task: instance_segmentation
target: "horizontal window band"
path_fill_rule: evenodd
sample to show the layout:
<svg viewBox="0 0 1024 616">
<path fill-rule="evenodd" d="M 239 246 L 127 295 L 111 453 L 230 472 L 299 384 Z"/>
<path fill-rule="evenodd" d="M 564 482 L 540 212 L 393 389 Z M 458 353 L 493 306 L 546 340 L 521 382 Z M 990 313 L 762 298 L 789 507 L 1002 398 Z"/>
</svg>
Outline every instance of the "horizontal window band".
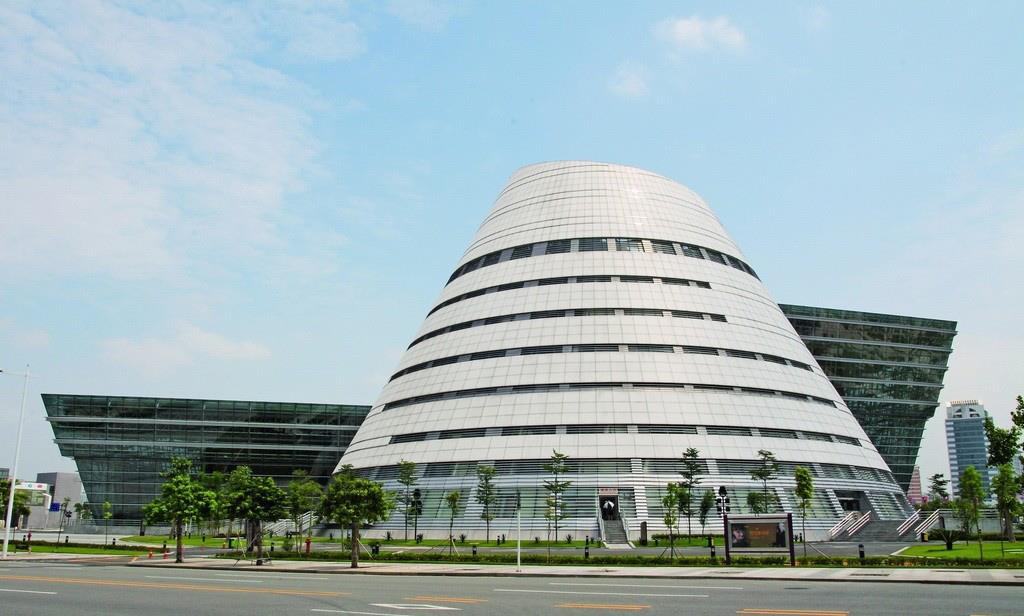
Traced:
<svg viewBox="0 0 1024 616">
<path fill-rule="evenodd" d="M 709 426 L 662 424 L 584 424 L 582 425 L 546 425 L 469 428 L 461 429 L 419 432 L 395 435 L 390 438 L 389 444 L 395 444 L 465 438 L 552 435 L 621 434 L 633 433 L 638 434 L 699 434 L 698 428 L 702 428 L 708 436 L 736 436 L 810 440 L 835 442 L 857 446 L 861 446 L 860 441 L 852 437 L 799 430 L 734 426 Z"/>
<path fill-rule="evenodd" d="M 497 460 L 492 463 L 472 461 L 439 462 L 418 464 L 416 469 L 418 477 L 426 479 L 452 477 L 464 477 L 475 482 L 477 466 L 494 466 L 498 477 L 525 475 L 551 476 L 543 467 L 551 462 L 546 459 L 526 459 L 522 460 Z M 567 475 L 583 474 L 595 475 L 668 474 L 678 475 L 682 469 L 682 462 L 678 459 L 623 458 L 579 459 L 566 459 Z M 783 479 L 795 476 L 795 467 L 804 466 L 815 476 L 824 479 L 862 480 L 897 485 L 894 477 L 887 471 L 876 468 L 830 463 L 778 461 L 779 478 Z M 759 460 L 711 459 L 699 459 L 700 475 L 726 476 L 731 475 L 749 476 L 750 472 L 764 467 Z M 387 465 L 355 469 L 358 475 L 378 481 L 397 480 L 399 465 Z M 634 466 L 634 460 L 640 464 Z"/>
<path fill-rule="evenodd" d="M 464 275 L 481 268 L 517 259 L 556 254 L 587 252 L 637 252 L 663 254 L 708 260 L 726 266 L 730 266 L 754 277 L 758 278 L 753 269 L 739 258 L 702 246 L 674 241 L 640 238 L 595 238 L 591 237 L 551 240 L 527 244 L 495 251 L 474 259 L 460 266 L 450 277 L 447 284 Z"/>
<path fill-rule="evenodd" d="M 688 279 L 629 275 L 581 275 L 561 277 L 532 279 L 501 284 L 470 291 L 448 299 L 438 304 L 428 312 L 427 317 L 443 308 L 459 302 L 492 293 L 531 287 L 567 284 L 602 283 L 645 283 L 695 287 L 707 289 L 712 288 L 709 282 Z"/>
<path fill-rule="evenodd" d="M 479 388 L 441 392 L 411 397 L 393 401 L 383 405 L 382 411 L 423 403 L 438 401 L 487 396 L 533 393 L 562 392 L 607 389 L 685 389 L 695 391 L 718 391 L 754 395 L 778 396 L 826 405 L 837 408 L 834 401 L 810 395 L 784 391 L 756 388 L 710 384 L 640 382 L 584 382 L 578 383 L 529 384 Z"/>
<path fill-rule="evenodd" d="M 440 366 L 486 359 L 551 354 L 606 352 L 640 352 L 692 354 L 749 359 L 790 366 L 809 371 L 813 371 L 809 365 L 777 356 L 747 351 L 688 345 L 614 343 L 598 343 L 591 344 L 548 345 L 481 351 L 440 358 L 416 364 L 393 374 L 389 382 L 408 374 Z"/>
<path fill-rule="evenodd" d="M 684 318 L 722 322 L 727 322 L 726 316 L 720 314 L 681 310 L 644 308 L 612 308 L 598 307 L 555 310 L 547 310 L 508 314 L 476 319 L 458 323 L 434 330 L 415 339 L 407 348 L 411 348 L 424 341 L 444 334 L 482 326 L 517 321 L 524 321 L 551 318 L 596 316 L 650 316 Z"/>
</svg>

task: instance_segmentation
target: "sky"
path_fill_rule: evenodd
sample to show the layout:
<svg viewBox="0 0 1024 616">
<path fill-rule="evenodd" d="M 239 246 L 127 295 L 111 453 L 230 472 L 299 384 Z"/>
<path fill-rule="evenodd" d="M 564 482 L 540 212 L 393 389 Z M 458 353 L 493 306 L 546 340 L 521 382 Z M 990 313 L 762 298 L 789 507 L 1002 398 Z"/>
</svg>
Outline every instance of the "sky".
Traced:
<svg viewBox="0 0 1024 616">
<path fill-rule="evenodd" d="M 1024 386 L 1022 308 L 1024 300 L 1024 46 L 1024 3 L 862 2 L 452 2 L 445 0 L 226 2 L 185 1 L 159 3 L 14 1 L 0 4 L 0 370 L 31 370 L 20 476 L 75 467 L 58 453 L 38 394 L 44 392 L 371 404 L 509 175 L 520 166 L 547 160 L 586 159 L 635 165 L 665 175 L 697 191 L 715 210 L 777 301 L 955 320 L 960 324 L 941 400 L 979 398 L 1003 424 Z M 0 373 L 0 467 L 12 463 L 22 380 Z M 942 420 L 929 421 L 920 459 L 923 475 L 948 471 Z"/>
</svg>

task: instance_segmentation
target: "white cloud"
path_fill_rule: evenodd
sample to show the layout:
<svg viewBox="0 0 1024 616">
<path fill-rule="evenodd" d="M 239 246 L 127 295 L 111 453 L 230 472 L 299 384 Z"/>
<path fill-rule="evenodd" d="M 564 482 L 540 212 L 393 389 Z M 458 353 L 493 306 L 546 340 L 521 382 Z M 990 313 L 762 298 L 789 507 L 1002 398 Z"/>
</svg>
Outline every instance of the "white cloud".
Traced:
<svg viewBox="0 0 1024 616">
<path fill-rule="evenodd" d="M 250 341 L 234 341 L 223 335 L 205 330 L 191 323 L 181 323 L 174 335 L 166 338 L 148 337 L 139 339 L 117 338 L 107 340 L 102 343 L 105 356 L 111 361 L 123 364 L 149 375 L 162 374 L 205 358 L 221 360 L 246 361 L 259 361 L 271 358 L 271 350 L 261 343 Z"/>
<path fill-rule="evenodd" d="M 696 15 L 685 18 L 667 18 L 657 23 L 653 29 L 657 38 L 670 46 L 673 51 L 710 51 L 720 49 L 732 52 L 742 52 L 746 45 L 746 38 L 742 30 L 732 24 L 727 17 L 721 16 L 706 20 Z"/>
<path fill-rule="evenodd" d="M 190 277 L 211 262 L 274 260 L 295 229 L 285 227 L 283 206 L 286 195 L 301 189 L 314 168 L 321 147 L 309 113 L 323 104 L 312 91 L 260 59 L 277 58 L 290 62 L 345 60 L 366 51 L 361 28 L 348 17 L 345 3 L 298 1 L 241 6 L 186 0 L 182 4 L 133 7 L 98 2 L 1 4 L 0 9 L 0 73 L 9 87 L 0 88 L 0 208 L 0 266 L 7 272 L 39 276 L 94 273 L 124 277 Z M 287 245 L 292 253 L 305 247 Z"/>
<path fill-rule="evenodd" d="M 823 6 L 814 6 L 801 11 L 800 18 L 803 25 L 806 30 L 812 33 L 821 33 L 829 29 L 831 22 L 831 15 L 827 8 Z"/>
<path fill-rule="evenodd" d="M 425 30 L 434 32 L 442 30 L 451 18 L 454 12 L 453 6 L 448 2 L 436 0 L 389 0 L 387 11 L 405 23 Z"/>
<path fill-rule="evenodd" d="M 645 67 L 629 64 L 623 64 L 618 67 L 610 79 L 608 85 L 610 91 L 622 97 L 635 99 L 645 97 L 650 93 L 649 80 L 649 73 Z"/>
</svg>

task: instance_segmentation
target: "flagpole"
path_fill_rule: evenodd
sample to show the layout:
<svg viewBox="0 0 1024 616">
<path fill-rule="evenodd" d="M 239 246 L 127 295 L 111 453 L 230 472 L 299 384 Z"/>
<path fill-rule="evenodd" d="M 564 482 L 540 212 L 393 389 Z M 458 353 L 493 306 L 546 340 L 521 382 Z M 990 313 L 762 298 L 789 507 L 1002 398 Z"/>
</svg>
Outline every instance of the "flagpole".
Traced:
<svg viewBox="0 0 1024 616">
<path fill-rule="evenodd" d="M 23 376 L 24 380 L 19 419 L 13 468 L 11 470 L 10 483 L 2 549 L 2 553 L 0 553 L 0 559 L 7 559 L 8 553 L 8 548 L 11 532 L 11 526 L 15 495 L 22 437 L 25 405 L 29 378 L 29 367 L 27 364 Z"/>
</svg>

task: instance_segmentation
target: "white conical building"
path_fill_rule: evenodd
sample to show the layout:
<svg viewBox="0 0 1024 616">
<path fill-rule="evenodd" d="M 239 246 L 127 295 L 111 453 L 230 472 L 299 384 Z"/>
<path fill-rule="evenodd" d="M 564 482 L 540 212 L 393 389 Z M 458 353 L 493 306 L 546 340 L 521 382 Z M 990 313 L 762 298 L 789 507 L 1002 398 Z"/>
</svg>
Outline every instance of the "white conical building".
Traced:
<svg viewBox="0 0 1024 616">
<path fill-rule="evenodd" d="M 780 462 L 780 476 L 769 485 L 779 507 L 796 512 L 792 471 L 798 464 L 812 469 L 817 489 L 808 529 L 827 529 L 849 509 L 872 510 L 881 518 L 903 518 L 907 502 L 879 454 L 716 216 L 695 192 L 643 169 L 594 162 L 568 161 L 531 165 L 516 172 L 497 199 L 341 461 L 397 490 L 397 465 L 402 459 L 416 462 L 424 506 L 418 528 L 444 535 L 449 523 L 442 495 L 458 488 L 466 506 L 456 523 L 456 532 L 477 535 L 485 527 L 475 497 L 477 465 L 494 465 L 499 496 L 491 532 L 510 531 L 517 489 L 521 493 L 524 525 L 533 537 L 547 530 L 543 465 L 555 450 L 569 456 L 571 486 L 564 496 L 560 534 L 597 534 L 600 507 L 612 501 L 632 538 L 645 520 L 652 531 L 663 529 L 661 498 L 668 483 L 679 480 L 679 456 L 690 446 L 700 451 L 701 490 L 727 487 L 733 512 L 748 513 L 747 495 L 762 485 L 749 477 L 761 450 L 770 450 Z M 402 507 L 379 530 L 403 527 Z M 713 509 L 708 527 L 719 525 Z"/>
</svg>

